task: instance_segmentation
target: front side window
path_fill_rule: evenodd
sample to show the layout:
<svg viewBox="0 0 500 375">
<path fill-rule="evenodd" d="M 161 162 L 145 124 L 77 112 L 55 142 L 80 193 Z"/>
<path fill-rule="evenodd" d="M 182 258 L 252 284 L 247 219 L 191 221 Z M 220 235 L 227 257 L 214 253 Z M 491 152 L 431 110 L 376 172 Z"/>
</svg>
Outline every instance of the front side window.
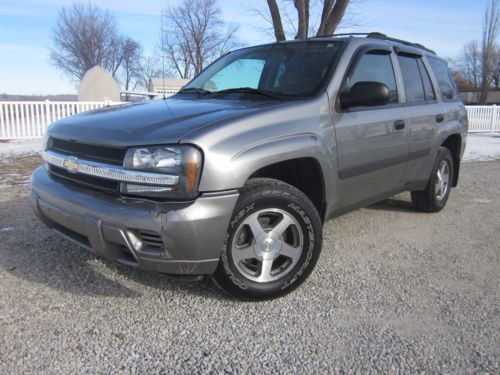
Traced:
<svg viewBox="0 0 500 375">
<path fill-rule="evenodd" d="M 247 94 L 257 91 L 278 96 L 314 96 L 323 88 L 334 67 L 334 63 L 341 49 L 342 42 L 309 41 L 305 42 L 284 43 L 245 49 L 233 52 L 221 58 L 205 70 L 181 91 L 186 92 L 193 91 L 199 93 L 216 95 L 243 91 Z"/>
<path fill-rule="evenodd" d="M 378 51 L 373 53 L 369 52 L 361 56 L 354 69 L 347 79 L 343 90 L 349 91 L 357 82 L 376 82 L 384 84 L 389 88 L 390 96 L 389 103 L 398 103 L 398 95 L 396 83 L 393 66 L 391 60 L 390 54 L 386 53 L 381 54 Z"/>
<path fill-rule="evenodd" d="M 453 101 L 459 99 L 459 95 L 457 89 L 450 72 L 445 62 L 439 59 L 433 57 L 429 57 L 428 60 L 436 77 L 442 96 L 445 101 Z"/>
</svg>

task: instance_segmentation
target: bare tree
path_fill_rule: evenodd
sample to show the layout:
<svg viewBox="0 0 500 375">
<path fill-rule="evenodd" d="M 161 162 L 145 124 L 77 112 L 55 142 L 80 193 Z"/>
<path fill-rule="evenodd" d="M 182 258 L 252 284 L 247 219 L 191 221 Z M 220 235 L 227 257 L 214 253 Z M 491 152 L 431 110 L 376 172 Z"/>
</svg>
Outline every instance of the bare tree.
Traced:
<svg viewBox="0 0 500 375">
<path fill-rule="evenodd" d="M 53 31 L 53 46 L 50 57 L 52 64 L 75 79 L 81 79 L 86 72 L 94 66 L 99 65 L 110 71 L 113 76 L 115 76 L 123 60 L 123 38 L 119 36 L 114 18 L 109 12 L 105 11 L 90 3 L 76 3 L 67 7 L 63 7 L 59 13 L 57 23 Z"/>
<path fill-rule="evenodd" d="M 150 82 L 152 78 L 161 77 L 162 75 L 162 67 L 160 62 L 160 58 L 151 56 L 143 56 L 140 61 L 140 65 L 138 81 L 138 85 L 148 91 Z"/>
<path fill-rule="evenodd" d="M 469 91 L 474 90 L 474 86 L 470 79 L 468 78 L 467 73 L 463 59 L 463 55 L 460 55 L 458 61 L 450 58 L 446 58 L 446 61 L 455 82 L 459 91 Z"/>
<path fill-rule="evenodd" d="M 478 41 L 472 41 L 465 45 L 456 65 L 455 71 L 459 72 L 460 74 L 467 83 L 466 85 L 471 89 L 479 89 L 481 82 L 482 66 L 481 59 L 481 53 Z"/>
<path fill-rule="evenodd" d="M 285 33 L 284 31 L 280 13 L 276 0 L 267 0 L 268 5 L 273 27 L 275 34 L 276 40 L 278 41 L 282 41 L 286 39 Z"/>
<path fill-rule="evenodd" d="M 344 16 L 350 0 L 324 0 L 323 13 L 322 12 L 321 22 L 320 26 L 318 30 L 317 35 L 326 35 L 333 34 L 339 25 L 341 21 Z"/>
<path fill-rule="evenodd" d="M 314 35 L 319 36 L 324 35 L 333 34 L 338 27 L 341 21 L 345 19 L 346 11 L 351 0 L 282 0 L 278 2 L 277 0 L 267 0 L 267 12 L 257 8 L 250 8 L 253 12 L 259 15 L 267 22 L 271 24 L 277 41 L 286 40 L 287 36 L 297 39 L 305 39 Z M 293 9 L 290 8 L 293 2 Z"/>
<path fill-rule="evenodd" d="M 493 73 L 492 82 L 493 80 L 494 87 L 498 89 L 500 85 L 500 48 L 497 48 L 495 52 L 495 56 L 494 61 L 496 61 L 496 67 Z"/>
<path fill-rule="evenodd" d="M 486 104 L 488 93 L 491 83 L 491 79 L 496 68 L 497 63 L 494 59 L 496 54 L 496 40 L 498 29 L 500 25 L 500 15 L 498 5 L 498 0 L 491 0 L 491 1 L 485 12 L 483 24 L 483 30 L 481 50 L 482 63 L 481 80 L 481 90 L 479 100 L 479 104 Z"/>
<path fill-rule="evenodd" d="M 166 27 L 162 30 L 162 36 L 161 49 L 169 64 L 181 78 L 188 78 L 201 72 L 205 66 L 235 46 L 235 38 L 236 28 L 229 29 L 225 32 L 221 32 L 224 26 L 216 0 L 181 0 L 177 6 L 168 7 L 165 11 L 164 19 Z"/>
<path fill-rule="evenodd" d="M 125 38 L 122 44 L 122 57 L 121 76 L 123 80 L 123 84 L 126 91 L 135 89 L 139 83 L 141 64 L 140 66 L 140 61 L 142 52 L 142 48 L 140 44 L 136 41 L 130 38 Z M 128 101 L 128 94 L 126 94 L 126 98 Z"/>
</svg>

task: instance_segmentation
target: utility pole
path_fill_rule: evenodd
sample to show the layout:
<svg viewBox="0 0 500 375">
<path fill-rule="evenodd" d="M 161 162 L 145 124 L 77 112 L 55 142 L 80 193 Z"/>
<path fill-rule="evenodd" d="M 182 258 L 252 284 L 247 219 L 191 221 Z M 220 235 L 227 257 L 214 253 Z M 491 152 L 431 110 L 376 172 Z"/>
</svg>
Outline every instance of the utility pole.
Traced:
<svg viewBox="0 0 500 375">
<path fill-rule="evenodd" d="M 163 99 L 167 98 L 166 97 L 165 92 L 165 55 L 164 34 L 164 24 L 163 26 L 164 19 L 163 8 L 161 11 L 161 44 L 162 68 L 162 83 Z"/>
</svg>

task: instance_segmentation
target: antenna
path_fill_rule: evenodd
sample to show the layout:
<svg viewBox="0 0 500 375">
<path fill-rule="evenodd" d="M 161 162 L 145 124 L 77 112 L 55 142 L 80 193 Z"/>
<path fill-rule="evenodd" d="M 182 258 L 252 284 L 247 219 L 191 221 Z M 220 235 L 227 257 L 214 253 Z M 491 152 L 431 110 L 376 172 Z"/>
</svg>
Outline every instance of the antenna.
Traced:
<svg viewBox="0 0 500 375">
<path fill-rule="evenodd" d="M 165 92 L 165 55 L 164 34 L 164 26 L 163 22 L 164 18 L 163 9 L 161 9 L 161 44 L 162 68 L 162 83 L 163 99 L 166 99 Z"/>
</svg>

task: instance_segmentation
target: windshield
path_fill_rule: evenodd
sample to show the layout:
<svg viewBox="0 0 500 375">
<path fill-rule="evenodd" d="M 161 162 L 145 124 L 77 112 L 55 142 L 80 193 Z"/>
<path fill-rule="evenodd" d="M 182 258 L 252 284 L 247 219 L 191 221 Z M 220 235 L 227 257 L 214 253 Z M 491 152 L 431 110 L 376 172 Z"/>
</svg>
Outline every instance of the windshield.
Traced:
<svg viewBox="0 0 500 375">
<path fill-rule="evenodd" d="M 276 44 L 239 50 L 226 55 L 211 65 L 181 91 L 185 93 L 192 92 L 200 95 L 230 93 L 238 92 L 244 94 L 259 94 L 269 96 L 314 96 L 323 87 L 341 47 L 341 42 L 308 41 L 303 42 Z"/>
</svg>

